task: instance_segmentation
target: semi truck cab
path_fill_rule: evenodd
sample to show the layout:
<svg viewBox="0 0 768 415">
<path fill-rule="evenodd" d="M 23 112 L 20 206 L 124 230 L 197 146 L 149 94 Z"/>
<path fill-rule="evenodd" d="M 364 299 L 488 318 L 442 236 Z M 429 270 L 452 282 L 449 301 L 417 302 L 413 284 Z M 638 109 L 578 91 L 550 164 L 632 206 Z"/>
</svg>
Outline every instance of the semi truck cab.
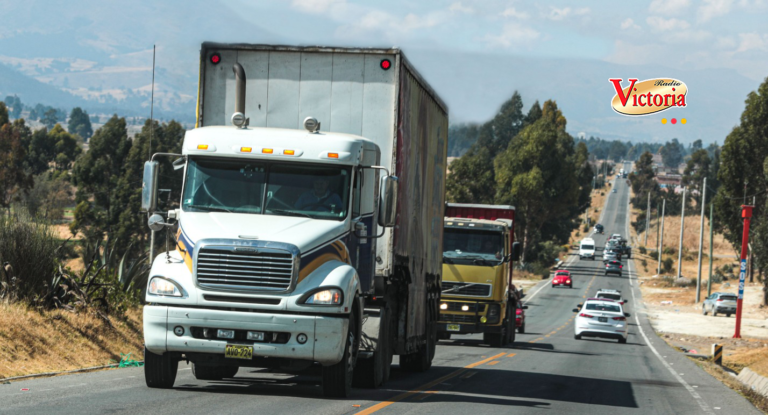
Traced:
<svg viewBox="0 0 768 415">
<path fill-rule="evenodd" d="M 514 207 L 493 205 L 448 204 L 444 221 L 443 260 L 443 275 L 438 330 L 440 339 L 449 339 L 452 334 L 483 333 L 484 342 L 499 347 L 515 340 L 515 323 L 518 294 L 512 284 L 512 262 L 517 259 L 520 244 L 514 243 Z"/>
</svg>

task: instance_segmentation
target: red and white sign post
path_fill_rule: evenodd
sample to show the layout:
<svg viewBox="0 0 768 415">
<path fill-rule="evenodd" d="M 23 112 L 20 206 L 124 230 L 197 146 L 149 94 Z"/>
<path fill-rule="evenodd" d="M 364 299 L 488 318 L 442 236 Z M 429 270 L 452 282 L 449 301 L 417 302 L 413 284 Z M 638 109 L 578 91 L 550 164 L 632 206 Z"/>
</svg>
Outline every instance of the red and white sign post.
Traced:
<svg viewBox="0 0 768 415">
<path fill-rule="evenodd" d="M 740 332 L 741 326 L 741 320 L 743 305 L 743 299 L 746 273 L 749 233 L 749 229 L 753 206 L 742 205 L 742 217 L 744 222 L 743 229 L 742 247 L 740 261 L 740 268 L 739 287 L 737 303 L 736 318 L 736 326 L 733 338 L 741 338 Z"/>
</svg>

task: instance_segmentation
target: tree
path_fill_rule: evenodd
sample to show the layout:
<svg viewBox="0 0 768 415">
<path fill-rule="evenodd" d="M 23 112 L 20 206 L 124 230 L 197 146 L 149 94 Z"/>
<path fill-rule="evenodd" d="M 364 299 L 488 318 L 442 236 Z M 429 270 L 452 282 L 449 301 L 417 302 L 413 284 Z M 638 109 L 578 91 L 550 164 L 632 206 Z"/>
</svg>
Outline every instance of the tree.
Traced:
<svg viewBox="0 0 768 415">
<path fill-rule="evenodd" d="M 608 153 L 608 158 L 616 162 L 620 162 L 626 155 L 628 150 L 624 143 L 618 140 L 612 142 L 611 146 Z"/>
<path fill-rule="evenodd" d="M 540 241 L 563 238 L 564 229 L 572 228 L 571 222 L 574 211 L 578 204 L 580 190 L 577 176 L 573 173 L 579 169 L 574 165 L 574 140 L 565 130 L 566 120 L 554 101 L 546 101 L 543 106 L 541 118 L 524 129 L 502 154 L 494 160 L 496 175 L 496 203 L 516 205 L 517 211 L 516 238 L 523 243 L 523 261 L 536 254 L 532 251 Z"/>
<path fill-rule="evenodd" d="M 71 134 L 77 134 L 86 142 L 93 134 L 90 118 L 87 112 L 82 110 L 80 107 L 74 107 L 71 112 L 68 125 L 68 132 Z"/>
<path fill-rule="evenodd" d="M 481 203 L 492 204 L 495 196 L 495 183 L 493 165 L 493 158 L 488 148 L 484 147 L 473 148 L 462 157 L 453 161 L 449 167 L 449 172 L 446 183 L 446 196 L 448 201 L 463 203 Z"/>
<path fill-rule="evenodd" d="M 48 134 L 50 141 L 53 145 L 54 161 L 58 170 L 68 170 L 77 157 L 83 152 L 79 145 L 79 140 L 73 135 L 64 130 L 59 124 L 56 124 L 52 130 Z"/>
<path fill-rule="evenodd" d="M 12 202 L 18 199 L 21 192 L 30 188 L 32 183 L 32 179 L 30 175 L 25 172 L 24 165 L 26 153 L 24 146 L 25 134 L 29 132 L 26 130 L 22 120 L 16 120 L 21 121 L 13 124 L 5 123 L 0 127 L 0 206 L 9 209 Z"/>
<path fill-rule="evenodd" d="M 5 103 L 0 102 L 0 127 L 1 127 L 9 122 L 9 115 Z"/>
<path fill-rule="evenodd" d="M 15 96 L 6 96 L 5 101 L 6 106 L 10 109 L 9 116 L 17 120 L 21 115 L 23 108 L 21 101 L 18 96 L 14 95 Z"/>
<path fill-rule="evenodd" d="M 495 155 L 504 150 L 519 132 L 522 128 L 525 117 L 522 112 L 523 104 L 522 99 L 519 93 L 515 91 L 512 97 L 503 104 L 498 112 L 491 122 L 493 131 L 493 139 L 489 146 L 490 153 Z"/>
<path fill-rule="evenodd" d="M 448 157 L 462 157 L 477 140 L 479 135 L 480 125 L 473 123 L 466 124 L 450 125 L 448 133 Z"/>
<path fill-rule="evenodd" d="M 541 118 L 542 114 L 542 109 L 537 99 L 534 103 L 529 110 L 524 120 L 523 124 L 523 128 L 534 123 Z"/>
<path fill-rule="evenodd" d="M 756 90 L 748 94 L 739 124 L 727 136 L 720 155 L 718 177 L 721 184 L 714 201 L 717 221 L 716 225 L 723 231 L 725 236 L 737 249 L 741 250 L 742 222 L 740 204 L 753 204 L 750 196 L 754 196 L 755 203 L 752 222 L 755 226 L 751 232 L 750 239 L 755 245 L 755 264 L 760 270 L 760 276 L 768 266 L 768 259 L 765 255 L 768 251 L 768 226 L 763 225 L 768 219 L 766 190 L 768 190 L 768 176 L 765 169 L 768 156 L 768 78 Z M 764 287 L 764 304 L 768 304 L 768 279 L 761 277 Z"/>
<path fill-rule="evenodd" d="M 662 156 L 662 160 L 665 166 L 670 167 L 678 167 L 682 162 L 684 158 L 685 154 L 685 149 L 679 142 L 675 137 L 671 142 L 667 142 L 660 150 Z"/>
<path fill-rule="evenodd" d="M 47 220 L 56 220 L 63 219 L 64 209 L 74 201 L 74 192 L 70 184 L 65 177 L 57 176 L 49 173 L 45 173 L 34 177 L 34 185 L 29 192 L 21 196 L 21 203 L 33 217 L 37 216 Z"/>
<path fill-rule="evenodd" d="M 44 112 L 44 114 L 40 121 L 44 125 L 49 129 L 52 129 L 55 124 L 59 121 L 56 115 L 57 110 L 50 108 Z"/>
<path fill-rule="evenodd" d="M 712 161 L 709 156 L 708 151 L 703 149 L 698 149 L 692 153 L 691 157 L 688 161 L 682 177 L 682 184 L 697 191 L 698 195 L 693 196 L 699 206 L 703 190 L 703 179 L 707 177 L 707 186 L 713 189 L 717 189 L 717 182 L 716 177 L 713 173 Z M 710 194 L 708 203 L 711 202 L 713 193 Z"/>
</svg>

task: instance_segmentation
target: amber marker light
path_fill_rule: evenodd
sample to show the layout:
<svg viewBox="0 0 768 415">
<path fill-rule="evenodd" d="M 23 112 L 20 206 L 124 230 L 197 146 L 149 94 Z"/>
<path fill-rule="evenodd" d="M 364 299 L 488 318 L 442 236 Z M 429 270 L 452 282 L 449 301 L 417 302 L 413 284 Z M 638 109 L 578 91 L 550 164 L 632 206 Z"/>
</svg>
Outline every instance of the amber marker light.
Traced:
<svg viewBox="0 0 768 415">
<path fill-rule="evenodd" d="M 339 158 L 339 154 L 337 153 L 328 153 L 328 158 L 333 158 L 337 159 Z"/>
<path fill-rule="evenodd" d="M 241 147 L 240 150 L 241 152 L 248 153 L 252 152 L 252 148 L 250 147 Z"/>
<path fill-rule="evenodd" d="M 263 154 L 273 154 L 273 149 L 269 148 L 263 148 L 262 151 Z"/>
<path fill-rule="evenodd" d="M 285 155 L 289 155 L 291 156 L 295 155 L 295 151 L 293 150 L 283 150 L 283 154 Z"/>
<path fill-rule="evenodd" d="M 206 144 L 199 144 L 197 147 L 198 150 L 207 150 L 209 146 Z"/>
</svg>

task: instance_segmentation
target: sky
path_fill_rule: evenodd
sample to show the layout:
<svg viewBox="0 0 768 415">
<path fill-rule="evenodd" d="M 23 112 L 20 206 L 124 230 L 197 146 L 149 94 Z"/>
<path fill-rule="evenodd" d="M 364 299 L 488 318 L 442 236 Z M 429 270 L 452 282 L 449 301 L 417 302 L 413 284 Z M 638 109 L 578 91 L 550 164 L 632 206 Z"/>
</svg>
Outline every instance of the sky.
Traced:
<svg viewBox="0 0 768 415">
<path fill-rule="evenodd" d="M 47 0 L 0 0 L 0 14 L 8 17 L 0 28 L 0 63 L 33 79 L 94 103 L 105 101 L 140 113 L 147 109 L 151 82 L 152 45 L 157 44 L 156 109 L 171 114 L 193 114 L 197 82 L 197 61 L 201 41 L 347 46 L 400 47 L 449 106 L 451 123 L 486 121 L 515 90 L 521 92 L 526 108 L 536 100 L 555 99 L 568 120 L 570 134 L 636 141 L 665 141 L 674 137 L 685 143 L 698 139 L 721 142 L 738 121 L 746 98 L 768 75 L 768 0 L 562 1 L 462 0 L 382 1 L 360 0 L 184 0 L 123 2 L 104 0 L 55 1 Z M 688 84 L 688 106 L 645 117 L 625 117 L 610 110 L 610 101 L 615 92 L 610 79 L 674 77 Z M 684 117 L 690 121 L 674 128 L 659 121 L 663 118 Z M 0 95 L 12 92 L 0 79 Z"/>
</svg>

